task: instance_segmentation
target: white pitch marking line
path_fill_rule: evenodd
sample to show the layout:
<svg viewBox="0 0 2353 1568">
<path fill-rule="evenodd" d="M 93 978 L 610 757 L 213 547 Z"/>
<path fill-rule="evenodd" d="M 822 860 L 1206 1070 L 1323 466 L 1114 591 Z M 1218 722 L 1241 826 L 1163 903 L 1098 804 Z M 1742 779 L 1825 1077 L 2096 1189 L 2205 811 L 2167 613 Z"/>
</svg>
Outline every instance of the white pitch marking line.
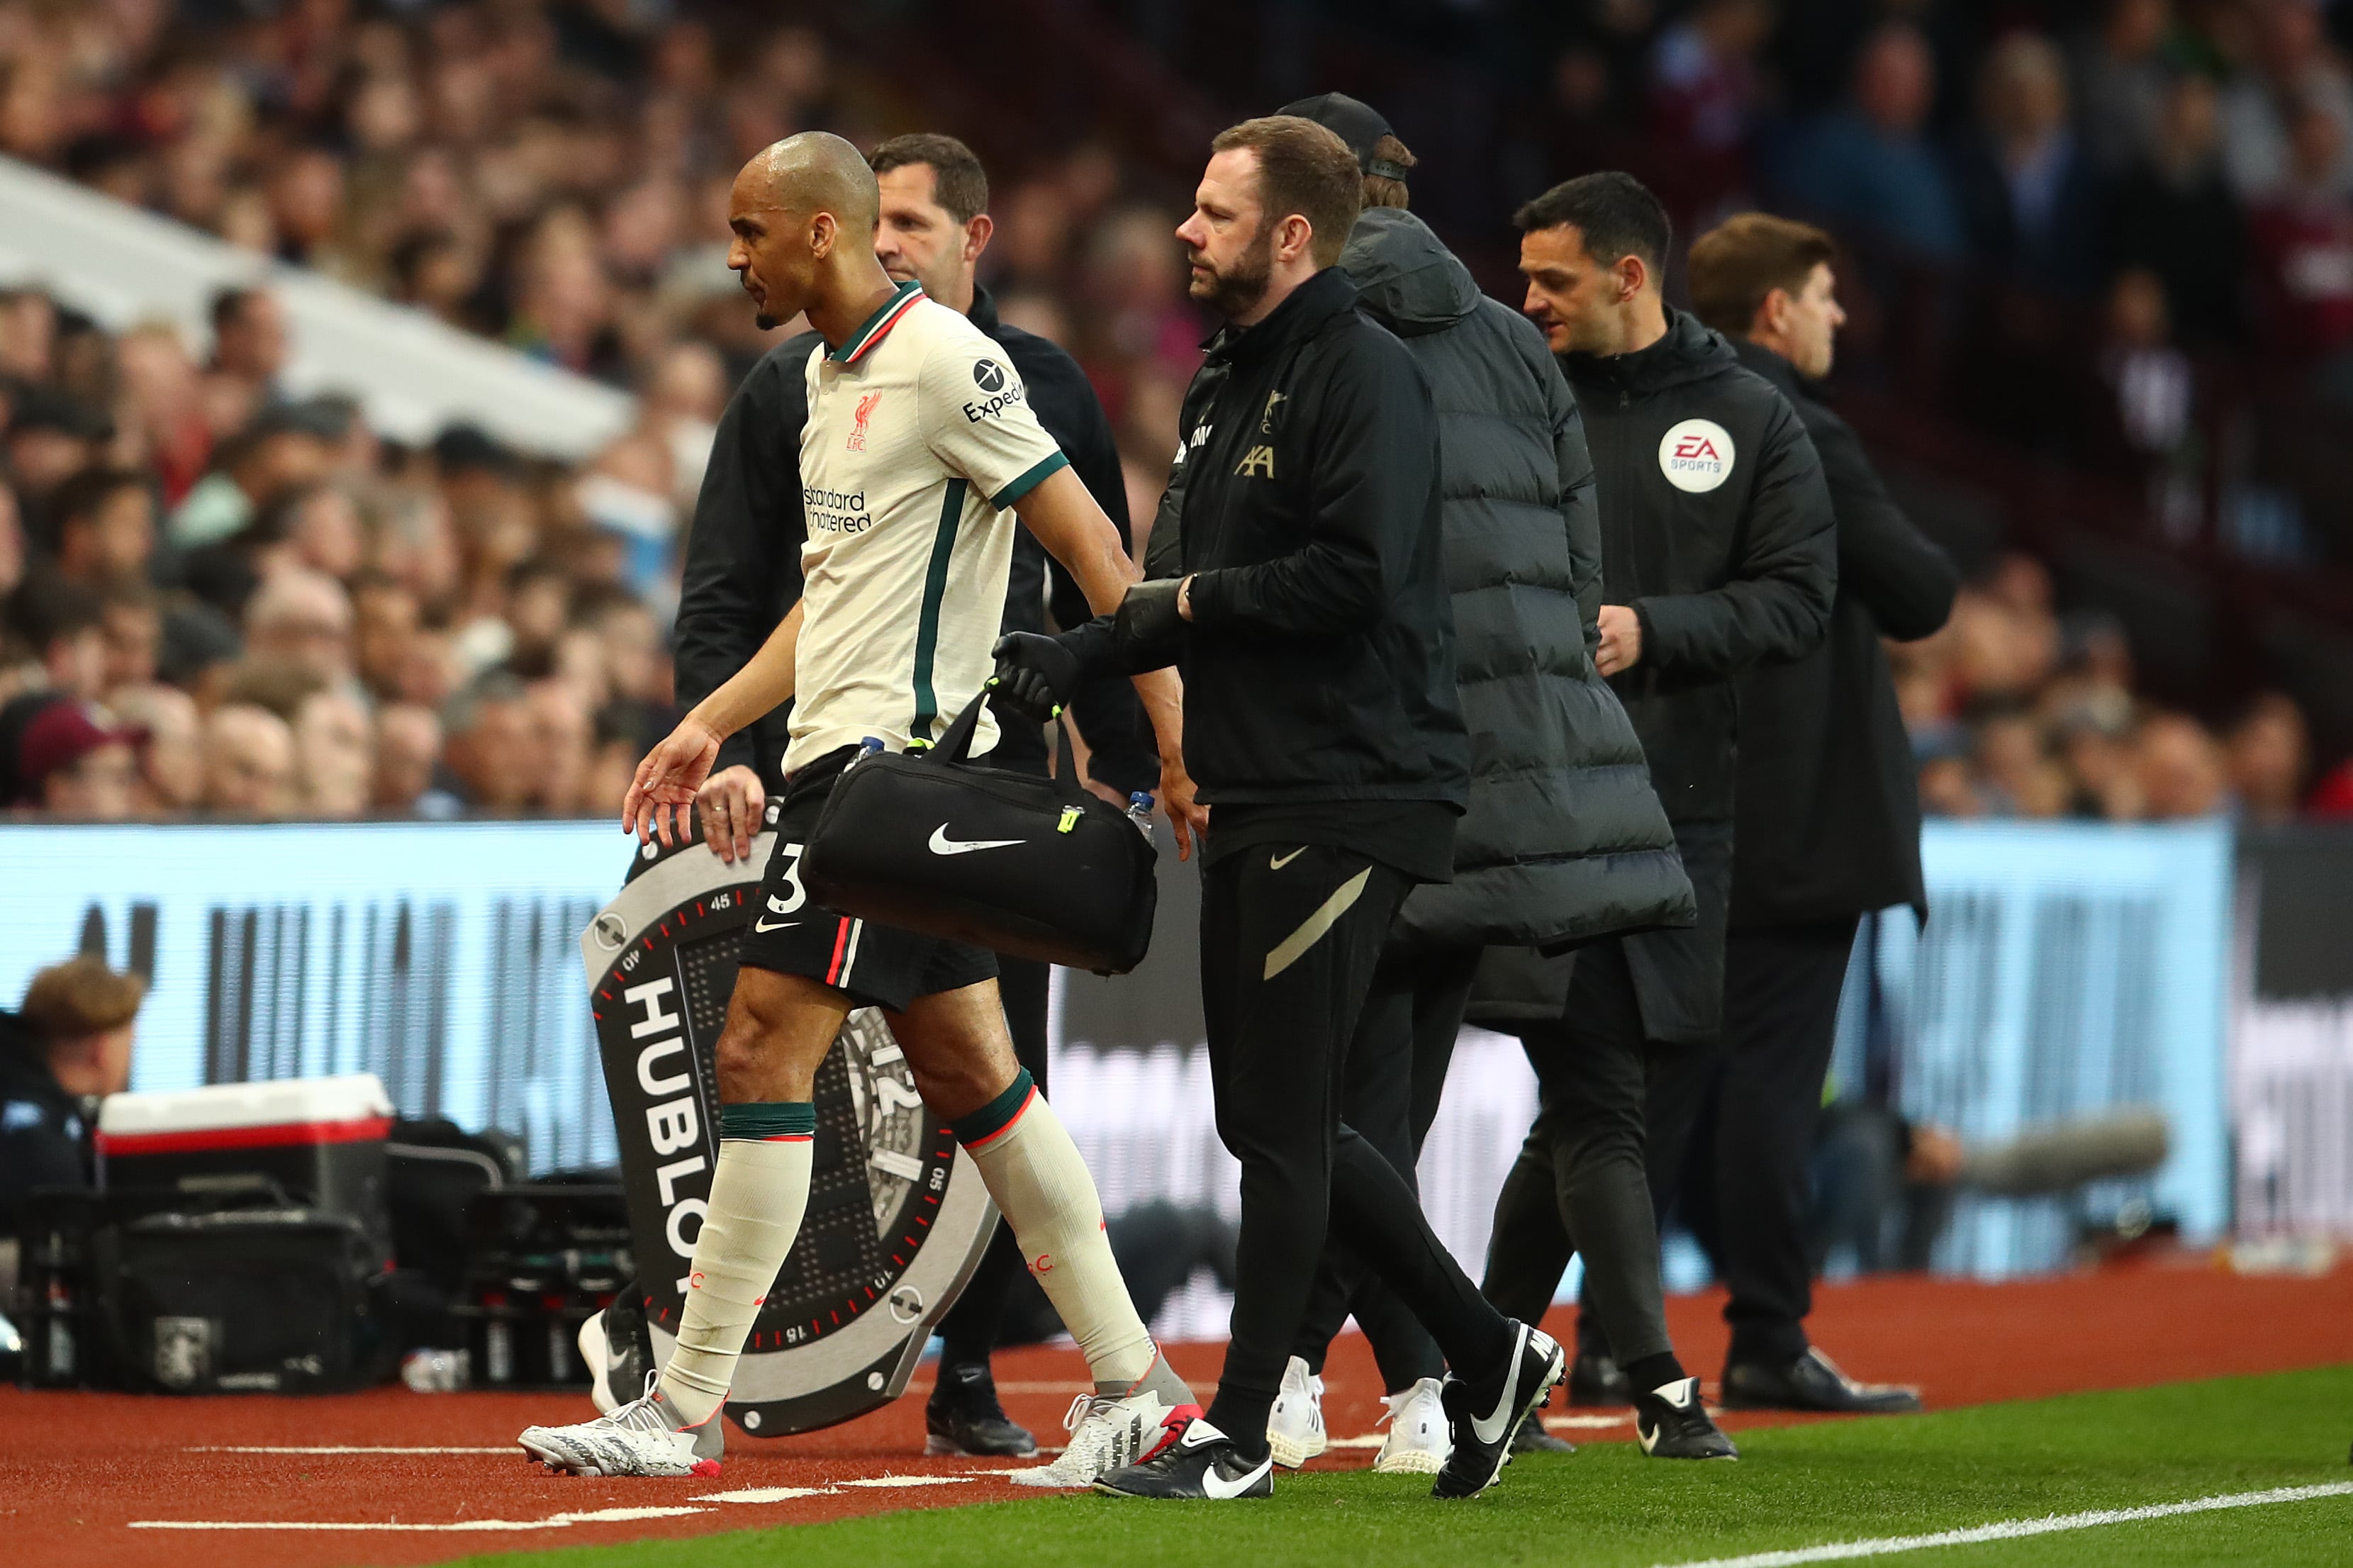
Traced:
<svg viewBox="0 0 2353 1568">
<path fill-rule="evenodd" d="M 1791 1568 L 1795 1565 L 1896 1553 L 1938 1547 L 2016 1539 L 2189 1514 L 2353 1494 L 2353 1482 L 2337 1482 L 2210 1497 L 2174 1503 L 2048 1516 L 2040 1519 L 2010 1521 L 1933 1534 L 1883 1538 L 1691 1562 L 1672 1568 Z"/>
<path fill-rule="evenodd" d="M 1633 1412 L 1614 1415 L 1582 1415 L 1547 1416 L 1543 1418 L 1543 1425 L 1549 1430 L 1603 1429 L 1630 1424 L 1634 1419 Z"/>
<path fill-rule="evenodd" d="M 782 1502 L 814 1496 L 833 1495 L 831 1487 L 761 1487 L 698 1495 L 694 1500 L 698 1503 L 760 1504 Z"/>
<path fill-rule="evenodd" d="M 436 1523 L 414 1523 L 367 1521 L 133 1521 L 127 1525 L 132 1529 L 195 1531 L 252 1531 L 418 1532 L 488 1532 L 559 1529 L 585 1523 L 617 1522 L 696 1515 L 709 1510 L 693 1507 L 614 1508 L 558 1514 L 534 1521 L 474 1520 Z"/>
<path fill-rule="evenodd" d="M 185 1452 L 304 1456 L 366 1455 L 484 1455 L 522 1453 L 518 1447 L 512 1444 L 501 1447 L 368 1446 L 330 1446 L 310 1447 L 275 1446 L 231 1446 L 189 1447 Z"/>
<path fill-rule="evenodd" d="M 839 1487 L 867 1489 L 892 1489 L 937 1486 L 966 1483 L 971 1478 L 965 1476 L 909 1476 L 885 1475 L 881 1477 L 849 1479 L 834 1483 Z"/>
</svg>

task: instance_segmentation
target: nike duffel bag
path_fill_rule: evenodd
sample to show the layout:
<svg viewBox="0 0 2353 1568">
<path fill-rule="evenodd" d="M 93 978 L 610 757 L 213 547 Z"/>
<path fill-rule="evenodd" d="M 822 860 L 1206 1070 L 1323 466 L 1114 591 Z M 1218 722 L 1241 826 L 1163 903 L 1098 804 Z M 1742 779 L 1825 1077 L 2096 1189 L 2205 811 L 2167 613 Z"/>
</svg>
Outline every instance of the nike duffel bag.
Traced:
<svg viewBox="0 0 2353 1568">
<path fill-rule="evenodd" d="M 1148 950 L 1156 903 L 1155 848 L 1129 815 L 1079 785 L 1066 736 L 1061 738 L 1054 779 L 976 765 L 967 756 L 987 692 L 960 712 L 936 746 L 898 753 L 872 752 L 851 763 L 831 791 L 799 865 L 802 880 L 816 902 L 840 914 L 1022 957 L 1112 975 L 1133 970 Z"/>
</svg>

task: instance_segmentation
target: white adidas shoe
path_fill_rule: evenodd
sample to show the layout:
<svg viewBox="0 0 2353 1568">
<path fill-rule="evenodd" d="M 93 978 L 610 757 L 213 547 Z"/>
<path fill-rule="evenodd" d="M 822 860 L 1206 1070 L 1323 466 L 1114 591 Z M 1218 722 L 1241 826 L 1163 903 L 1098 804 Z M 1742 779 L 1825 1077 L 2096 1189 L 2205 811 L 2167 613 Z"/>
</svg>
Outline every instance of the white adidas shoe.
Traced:
<svg viewBox="0 0 2353 1568">
<path fill-rule="evenodd" d="M 528 1456 L 556 1471 L 585 1477 L 714 1477 L 720 1474 L 724 1445 L 723 1422 L 716 1413 L 699 1427 L 681 1429 L 672 1425 L 672 1413 L 659 1397 L 649 1378 L 646 1394 L 591 1421 L 563 1426 L 531 1426 L 517 1440 Z"/>
<path fill-rule="evenodd" d="M 1078 1395 L 1063 1422 L 1070 1437 L 1063 1453 L 1050 1464 L 999 1473 L 1012 1484 L 1040 1488 L 1087 1489 L 1102 1477 L 1156 1456 L 1202 1412 L 1198 1405 L 1169 1405 L 1155 1393 L 1148 1391 L 1122 1398 L 1104 1395 Z"/>
<path fill-rule="evenodd" d="M 1382 1397 L 1388 1411 L 1380 1421 L 1390 1428 L 1371 1468 L 1377 1472 L 1436 1475 L 1442 1469 L 1452 1447 L 1450 1422 L 1443 1406 L 1441 1383 L 1436 1378 L 1421 1378 L 1401 1394 Z"/>
<path fill-rule="evenodd" d="M 1311 1374 L 1303 1359 L 1293 1355 L 1287 1363 L 1267 1422 L 1267 1441 L 1275 1464 L 1294 1469 L 1325 1451 L 1328 1438 L 1320 1402 L 1325 1387 L 1320 1375 Z"/>
</svg>

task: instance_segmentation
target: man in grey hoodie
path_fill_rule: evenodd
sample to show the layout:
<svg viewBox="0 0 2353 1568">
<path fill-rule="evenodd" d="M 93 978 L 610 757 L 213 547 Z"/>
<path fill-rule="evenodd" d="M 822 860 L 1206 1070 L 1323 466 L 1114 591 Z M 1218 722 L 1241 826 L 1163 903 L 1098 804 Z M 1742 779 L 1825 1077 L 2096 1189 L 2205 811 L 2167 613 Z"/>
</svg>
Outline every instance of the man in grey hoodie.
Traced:
<svg viewBox="0 0 2353 1568">
<path fill-rule="evenodd" d="M 1445 563 L 1458 637 L 1458 686 L 1473 752 L 1469 807 L 1457 830 L 1452 882 L 1416 888 L 1398 917 L 1349 1049 L 1341 1113 L 1409 1179 L 1435 1113 L 1480 957 L 1488 947 L 1555 946 L 1635 930 L 1690 924 L 1694 900 L 1630 722 L 1592 662 L 1602 584 L 1599 524 L 1581 416 L 1541 332 L 1518 311 L 1482 295 L 1465 268 L 1407 207 L 1411 155 L 1376 110 L 1342 94 L 1325 94 L 1283 110 L 1325 125 L 1358 153 L 1366 201 L 1339 263 L 1360 290 L 1358 308 L 1404 342 L 1430 382 L 1439 416 Z M 1375 1468 L 1434 1472 L 1444 1460 L 1447 1426 L 1437 1395 L 1444 1363 L 1427 1331 L 1394 1295 L 1337 1248 L 1326 1257 L 1269 1429 L 1277 1461 L 1297 1465 L 1324 1447 L 1316 1394 L 1325 1347 L 1352 1310 L 1372 1342 L 1389 1394 L 1390 1430 Z"/>
</svg>

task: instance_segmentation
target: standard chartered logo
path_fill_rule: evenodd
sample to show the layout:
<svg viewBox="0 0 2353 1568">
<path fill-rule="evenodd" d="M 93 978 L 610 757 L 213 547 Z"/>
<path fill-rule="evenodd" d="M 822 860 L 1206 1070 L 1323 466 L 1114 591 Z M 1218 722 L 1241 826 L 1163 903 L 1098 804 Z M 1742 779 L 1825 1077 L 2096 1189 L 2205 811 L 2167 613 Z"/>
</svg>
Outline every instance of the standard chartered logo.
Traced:
<svg viewBox="0 0 2353 1568">
<path fill-rule="evenodd" d="M 873 521 L 866 510 L 865 491 L 845 492 L 805 486 L 803 491 L 804 510 L 807 527 L 814 532 L 839 533 L 860 533 L 870 530 Z"/>
</svg>

